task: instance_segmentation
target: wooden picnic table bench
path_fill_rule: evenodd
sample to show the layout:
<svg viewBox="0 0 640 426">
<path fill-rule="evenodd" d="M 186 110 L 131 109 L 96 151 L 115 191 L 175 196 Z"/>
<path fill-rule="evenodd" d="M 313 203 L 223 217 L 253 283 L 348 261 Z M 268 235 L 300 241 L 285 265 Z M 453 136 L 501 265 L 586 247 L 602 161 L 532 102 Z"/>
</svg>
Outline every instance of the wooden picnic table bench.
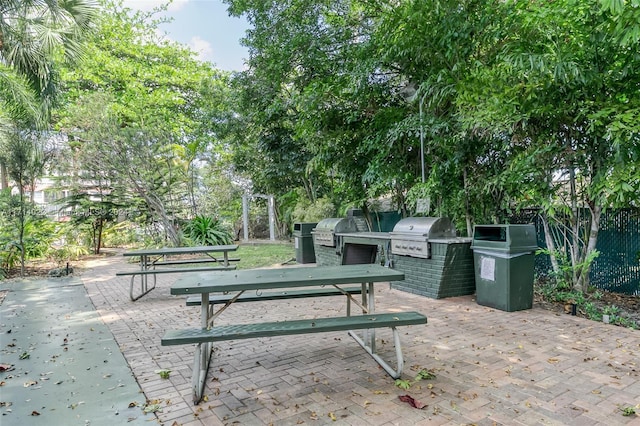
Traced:
<svg viewBox="0 0 640 426">
<path fill-rule="evenodd" d="M 397 326 L 426 324 L 428 318 L 417 312 L 375 313 L 374 283 L 404 280 L 404 273 L 378 265 L 361 264 L 336 266 L 241 270 L 234 273 L 193 274 L 179 278 L 171 289 L 171 294 L 193 296 L 187 298 L 187 305 L 201 305 L 201 327 L 180 329 L 167 331 L 161 341 L 163 346 L 189 344 L 196 344 L 192 381 L 194 403 L 199 403 L 202 398 L 214 342 L 229 340 L 348 330 L 350 335 L 373 357 L 388 374 L 395 378 L 401 377 L 404 364 L 400 339 Z M 266 300 L 279 300 L 295 298 L 327 296 L 345 294 L 349 301 L 353 301 L 361 307 L 363 314 L 352 316 L 348 307 L 346 317 L 306 318 L 275 322 L 267 321 L 249 324 L 214 325 L 214 320 L 233 303 Z M 375 329 L 383 327 L 392 329 L 396 353 L 396 369 L 392 367 L 375 352 Z M 343 285 L 360 283 L 360 292 Z M 212 304 L 225 303 L 223 307 L 214 312 Z M 357 293 L 361 294 L 361 304 L 352 297 Z M 362 337 L 354 330 L 364 330 Z M 256 292 L 255 296 L 244 292 Z M 264 289 L 273 291 L 261 293 Z"/>
<path fill-rule="evenodd" d="M 235 265 L 231 265 L 230 262 L 241 260 L 237 258 L 230 258 L 228 253 L 237 250 L 238 245 L 220 245 L 218 246 L 203 246 L 144 249 L 124 252 L 123 256 L 132 258 L 139 257 L 139 270 L 117 271 L 116 276 L 131 276 L 130 289 L 130 299 L 133 301 L 137 300 L 148 293 L 156 287 L 156 274 L 216 271 L 225 271 L 237 269 Z M 160 269 L 155 266 L 202 264 L 209 263 L 216 265 L 188 267 L 164 268 Z M 192 259 L 187 258 L 175 259 L 168 259 L 169 256 L 203 254 L 207 257 Z M 140 279 L 140 291 L 136 296 L 134 292 L 135 280 L 138 275 Z M 153 275 L 153 285 L 149 285 L 148 275 Z"/>
</svg>

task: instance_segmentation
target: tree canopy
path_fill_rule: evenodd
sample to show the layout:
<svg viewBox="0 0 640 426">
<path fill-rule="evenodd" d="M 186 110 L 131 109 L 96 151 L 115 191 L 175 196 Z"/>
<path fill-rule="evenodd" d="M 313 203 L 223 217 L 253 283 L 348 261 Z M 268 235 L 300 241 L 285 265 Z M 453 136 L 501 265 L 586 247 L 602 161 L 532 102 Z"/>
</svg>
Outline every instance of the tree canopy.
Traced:
<svg viewBox="0 0 640 426">
<path fill-rule="evenodd" d="M 63 74 L 67 107 L 60 111 L 58 126 L 72 141 L 66 164 L 109 183 L 109 194 L 120 194 L 120 205 L 131 205 L 134 196 L 140 198 L 150 221 L 156 221 L 173 244 L 180 244 L 177 219 L 196 213 L 192 163 L 206 151 L 218 151 L 215 135 L 220 124 L 218 108 L 212 101 L 221 98 L 227 89 L 227 76 L 210 65 L 197 61 L 193 52 L 159 35 L 151 13 L 134 12 L 115 3 L 107 2 L 98 22 L 96 32 L 87 45 L 88 55 L 82 67 L 66 68 Z M 74 165 L 70 158 L 78 160 Z"/>
<path fill-rule="evenodd" d="M 0 119 L 23 119 L 23 129 L 36 129 L 35 119 L 51 109 L 48 88 L 56 87 L 59 104 L 50 122 L 69 139 L 60 162 L 68 187 L 98 196 L 85 183 L 99 183 L 100 203 L 139 208 L 141 221 L 155 225 L 172 242 L 178 244 L 180 221 L 200 214 L 237 214 L 241 192 L 276 194 L 284 231 L 303 209 L 323 211 L 334 205 L 338 216 L 348 207 L 373 208 L 375 199 L 386 198 L 404 215 L 416 214 L 417 200 L 430 199 L 429 215 L 451 217 L 462 235 L 470 233 L 475 223 L 504 222 L 521 207 L 542 207 L 546 226 L 563 222 L 569 230 L 564 241 L 548 241 L 551 250 L 571 246 L 568 255 L 576 266 L 586 261 L 595 248 L 601 212 L 605 208 L 638 204 L 640 191 L 639 92 L 640 1 L 562 0 L 551 2 L 420 0 L 285 0 L 274 2 L 251 0 L 225 0 L 230 14 L 245 17 L 251 26 L 242 42 L 250 49 L 245 71 L 230 75 L 196 59 L 192 51 L 165 38 L 157 31 L 165 6 L 151 12 L 133 12 L 117 1 L 103 0 L 98 18 L 88 21 L 90 1 L 1 1 Z M 19 46 L 20 29 L 32 23 L 30 14 L 16 15 L 19 4 L 47 11 L 43 19 L 54 27 L 61 43 L 31 67 L 24 67 L 10 46 Z M 87 37 L 85 60 L 73 66 L 62 60 L 80 50 L 78 30 Z M 32 39 L 36 48 L 44 50 L 46 39 Z M 579 272 L 573 278 L 579 287 L 587 284 Z M 41 73 L 52 63 L 56 73 Z"/>
<path fill-rule="evenodd" d="M 638 82 L 639 3 L 610 1 L 502 2 L 432 0 L 386 1 L 349 0 L 260 2 L 245 0 L 227 0 L 231 13 L 246 16 L 253 27 L 244 40 L 250 51 L 248 67 L 239 77 L 245 133 L 240 165 L 270 188 L 282 190 L 296 184 L 330 196 L 339 205 L 367 206 L 366 199 L 391 195 L 398 209 L 412 213 L 419 198 L 433 199 L 431 215 L 449 216 L 468 233 L 474 223 L 503 222 L 521 207 L 542 207 L 549 221 L 568 221 L 570 231 L 564 241 L 549 242 L 552 249 L 571 245 L 569 256 L 574 266 L 583 263 L 594 250 L 602 208 L 637 204 L 640 184 L 637 114 Z M 584 287 L 584 276 L 575 275 L 575 284 Z M 589 209 L 586 227 L 581 209 Z M 256 163 L 269 165 L 257 171 Z M 420 175 L 424 157 L 425 177 Z"/>
</svg>

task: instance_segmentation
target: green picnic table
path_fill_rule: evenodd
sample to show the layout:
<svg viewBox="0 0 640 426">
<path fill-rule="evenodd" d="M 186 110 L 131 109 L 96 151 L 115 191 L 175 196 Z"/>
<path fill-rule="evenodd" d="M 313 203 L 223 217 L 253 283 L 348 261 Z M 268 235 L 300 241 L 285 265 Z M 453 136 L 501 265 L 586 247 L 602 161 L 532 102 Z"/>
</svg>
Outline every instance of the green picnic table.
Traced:
<svg viewBox="0 0 640 426">
<path fill-rule="evenodd" d="M 399 312 L 375 314 L 374 283 L 404 280 L 404 273 L 383 266 L 371 264 L 335 266 L 240 270 L 228 273 L 212 272 L 204 274 L 192 274 L 179 278 L 171 288 L 171 295 L 200 296 L 201 322 L 200 327 L 167 331 L 162 339 L 162 345 L 196 344 L 192 377 L 194 404 L 202 399 L 214 341 L 219 341 L 346 330 L 393 378 L 401 377 L 403 362 L 400 339 L 396 327 L 404 325 L 426 324 L 428 318 L 417 312 Z M 318 288 L 326 288 L 328 297 L 337 291 L 362 308 L 362 315 L 351 316 L 349 309 L 346 316 L 325 318 L 300 318 L 277 322 L 268 321 L 250 324 L 213 325 L 215 321 L 225 309 L 236 302 L 258 300 L 281 300 L 287 298 L 287 291 L 291 290 L 291 297 L 300 298 L 299 288 L 316 290 L 306 293 L 310 298 L 322 295 Z M 375 328 L 388 327 L 393 331 L 397 362 L 395 370 L 375 353 Z M 223 294 L 228 299 L 222 308 L 214 312 L 210 307 L 210 294 Z M 258 295 L 267 290 L 280 290 L 272 297 L 244 297 L 245 292 L 254 292 Z M 361 301 L 354 300 L 352 289 L 344 286 L 355 283 L 361 284 Z M 363 337 L 359 336 L 354 330 L 363 330 Z M 306 311 L 300 314 L 305 317 Z"/>
<path fill-rule="evenodd" d="M 133 301 L 137 300 L 148 293 L 156 287 L 156 275 L 160 274 L 210 271 L 235 269 L 235 265 L 231 265 L 231 261 L 237 261 L 241 259 L 229 257 L 229 253 L 237 250 L 238 245 L 231 245 L 201 246 L 179 247 L 170 247 L 143 249 L 124 252 L 123 257 L 139 257 L 139 268 L 135 270 L 117 272 L 116 276 L 131 276 L 130 291 L 130 299 Z M 212 265 L 185 268 L 177 267 L 164 268 L 160 269 L 156 266 L 175 266 L 192 264 L 216 264 Z M 170 256 L 191 255 L 198 254 L 204 256 L 196 259 L 182 258 L 171 260 Z M 134 294 L 134 283 L 137 276 L 140 276 L 140 290 L 139 294 Z M 153 286 L 149 285 L 148 275 L 153 275 Z"/>
</svg>

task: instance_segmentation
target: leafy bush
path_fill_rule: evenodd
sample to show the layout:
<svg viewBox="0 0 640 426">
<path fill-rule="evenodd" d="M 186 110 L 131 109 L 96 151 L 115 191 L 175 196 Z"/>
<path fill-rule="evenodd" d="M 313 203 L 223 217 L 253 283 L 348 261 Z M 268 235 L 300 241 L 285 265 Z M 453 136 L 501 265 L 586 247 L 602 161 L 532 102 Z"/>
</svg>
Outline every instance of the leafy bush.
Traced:
<svg viewBox="0 0 640 426">
<path fill-rule="evenodd" d="M 51 246 L 58 236 L 58 229 L 56 223 L 49 219 L 43 218 L 28 217 L 24 226 L 24 234 L 23 239 L 26 259 L 30 259 L 46 257 L 51 250 Z M 4 277 L 6 271 L 15 267 L 20 263 L 21 251 L 21 247 L 17 237 L 15 227 L 9 222 L 5 222 L 0 233 L 0 278 Z"/>
<path fill-rule="evenodd" d="M 542 254 L 555 257 L 558 265 L 558 271 L 551 272 L 551 278 L 555 280 L 557 290 L 574 290 L 573 285 L 573 277 L 577 274 L 588 274 L 589 269 L 594 260 L 599 256 L 600 252 L 596 250 L 593 251 L 587 255 L 583 262 L 573 265 L 567 254 L 562 251 L 552 251 L 546 248 L 537 250 L 536 254 Z"/>
<path fill-rule="evenodd" d="M 68 244 L 60 248 L 50 250 L 49 256 L 58 266 L 62 266 L 66 262 L 70 260 L 77 260 L 83 256 L 89 255 L 89 249 L 86 245 Z"/>
<path fill-rule="evenodd" d="M 200 245 L 225 245 L 233 243 L 233 235 L 231 231 L 221 223 L 218 219 L 205 216 L 197 216 L 187 223 L 184 228 L 184 235 L 195 244 Z"/>
<path fill-rule="evenodd" d="M 640 324 L 633 319 L 625 316 L 620 307 L 613 305 L 607 305 L 601 300 L 603 297 L 603 293 L 597 290 L 585 293 L 571 288 L 571 284 L 564 281 L 558 281 L 549 277 L 539 278 L 534 289 L 537 295 L 548 302 L 565 304 L 565 311 L 568 304 L 575 304 L 579 310 L 580 313 L 590 320 L 595 321 L 603 321 L 603 315 L 609 315 L 609 323 L 629 328 L 636 329 L 640 328 Z"/>
<path fill-rule="evenodd" d="M 335 206 L 327 197 L 317 199 L 314 203 L 312 203 L 306 199 L 300 199 L 297 204 L 293 212 L 293 218 L 294 222 L 318 222 L 323 219 L 333 217 L 335 214 Z"/>
<path fill-rule="evenodd" d="M 134 245 L 150 246 L 152 243 L 144 234 L 138 225 L 129 221 L 124 221 L 104 228 L 103 233 L 103 247 L 121 247 L 136 244 Z"/>
<path fill-rule="evenodd" d="M 20 261 L 20 253 L 21 251 L 18 243 L 13 242 L 8 242 L 0 251 L 0 279 L 5 277 L 7 271 L 15 267 Z"/>
<path fill-rule="evenodd" d="M 24 236 L 25 258 L 30 259 L 39 258 L 47 256 L 52 245 L 59 236 L 59 229 L 56 223 L 50 219 L 46 218 L 27 218 L 24 229 Z"/>
</svg>

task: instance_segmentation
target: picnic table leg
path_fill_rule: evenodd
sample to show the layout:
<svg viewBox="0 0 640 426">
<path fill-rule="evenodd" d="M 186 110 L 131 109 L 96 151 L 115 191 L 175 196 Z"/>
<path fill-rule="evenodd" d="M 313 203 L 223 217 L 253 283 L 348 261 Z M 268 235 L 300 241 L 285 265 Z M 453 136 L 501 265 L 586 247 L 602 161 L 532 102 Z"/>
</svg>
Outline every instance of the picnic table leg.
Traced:
<svg viewBox="0 0 640 426">
<path fill-rule="evenodd" d="M 375 314 L 375 303 L 374 284 L 373 282 L 369 282 L 367 291 L 368 299 L 368 304 L 367 306 L 369 314 Z M 375 329 L 367 330 L 368 336 L 370 340 L 370 347 L 372 352 L 375 353 Z"/>
<path fill-rule="evenodd" d="M 141 274 L 141 293 L 145 294 L 147 292 L 148 286 L 148 278 L 146 274 Z M 148 268 L 148 258 L 146 255 L 142 255 L 144 256 L 141 256 L 141 270 L 145 272 Z"/>
<path fill-rule="evenodd" d="M 153 262 L 150 263 L 147 255 L 141 255 L 140 260 L 140 269 L 142 273 L 138 275 L 140 275 L 141 282 L 140 293 L 136 296 L 134 296 L 134 289 L 136 274 L 132 274 L 130 285 L 130 297 L 131 301 L 135 301 L 148 293 L 156 287 L 156 274 L 153 274 L 153 286 L 149 288 L 148 280 L 148 276 L 144 272 L 148 270 L 149 266 L 153 264 Z"/>
<path fill-rule="evenodd" d="M 404 363 L 399 333 L 396 327 L 391 327 L 393 334 L 396 353 L 396 369 L 393 368 L 377 354 L 373 351 L 371 347 L 364 341 L 353 331 L 349 331 L 349 333 L 363 349 L 369 353 L 374 359 L 392 378 L 397 379 L 401 377 L 404 367 Z"/>
<path fill-rule="evenodd" d="M 192 374 L 192 384 L 194 404 L 198 404 L 202 399 L 204 395 L 205 385 L 212 352 L 212 342 L 207 342 L 205 343 L 197 344 L 194 358 L 194 362 Z M 202 293 L 201 308 L 201 325 L 203 329 L 208 328 L 209 312 L 209 293 Z"/>
<path fill-rule="evenodd" d="M 196 406 L 201 401 L 204 395 L 206 379 L 211 358 L 212 350 L 212 343 L 209 342 L 197 344 L 194 358 L 194 362 L 192 378 L 193 401 Z"/>
<path fill-rule="evenodd" d="M 148 287 L 147 283 L 144 281 L 145 275 L 143 274 L 133 274 L 131 278 L 130 285 L 130 297 L 131 301 L 135 301 L 139 299 L 148 293 L 156 287 L 155 281 L 154 279 L 154 284 L 152 287 Z M 141 275 L 141 282 L 140 293 L 136 296 L 134 296 L 134 290 L 136 275 Z M 155 273 L 154 276 L 155 278 Z"/>
<path fill-rule="evenodd" d="M 362 305 L 367 310 L 363 309 L 363 314 L 371 314 L 375 313 L 375 299 L 373 283 L 361 283 L 362 289 L 361 287 Z M 375 353 L 375 329 L 364 329 L 363 332 L 363 339 L 371 349 Z"/>
<path fill-rule="evenodd" d="M 396 369 L 392 367 L 375 352 L 375 329 L 365 329 L 362 338 L 354 331 L 348 332 L 365 351 L 367 351 L 382 368 L 394 379 L 400 378 L 404 367 L 404 363 L 400 338 L 399 333 L 396 327 L 391 327 L 393 334 L 395 350 L 396 350 Z M 374 282 L 369 283 L 362 283 L 363 307 L 366 303 L 368 314 L 375 314 L 375 301 Z"/>
<path fill-rule="evenodd" d="M 131 301 L 133 301 L 137 300 L 140 296 L 136 297 L 134 297 L 134 285 L 136 274 L 132 275 L 130 285 L 130 297 Z"/>
<path fill-rule="evenodd" d="M 153 273 L 153 286 L 149 289 L 148 282 L 148 275 L 144 275 L 145 280 L 144 285 L 144 289 L 143 293 L 145 294 L 152 290 L 156 287 L 157 281 L 157 275 Z M 144 270 L 147 270 L 151 268 L 155 269 L 155 264 L 158 259 L 156 259 L 152 261 L 150 261 L 150 256 L 146 255 L 144 257 L 145 261 L 144 262 Z M 166 256 L 163 255 L 161 259 L 166 260 Z"/>
<path fill-rule="evenodd" d="M 132 275 L 130 289 L 130 300 L 134 301 L 140 298 L 145 295 L 148 291 L 148 279 L 144 272 L 147 268 L 148 263 L 148 259 L 146 255 L 141 255 L 140 260 L 140 268 L 141 272 L 140 277 L 141 282 L 140 293 L 138 296 L 134 296 L 134 292 L 133 288 L 136 275 Z M 154 286 L 155 288 L 155 281 Z"/>
</svg>

